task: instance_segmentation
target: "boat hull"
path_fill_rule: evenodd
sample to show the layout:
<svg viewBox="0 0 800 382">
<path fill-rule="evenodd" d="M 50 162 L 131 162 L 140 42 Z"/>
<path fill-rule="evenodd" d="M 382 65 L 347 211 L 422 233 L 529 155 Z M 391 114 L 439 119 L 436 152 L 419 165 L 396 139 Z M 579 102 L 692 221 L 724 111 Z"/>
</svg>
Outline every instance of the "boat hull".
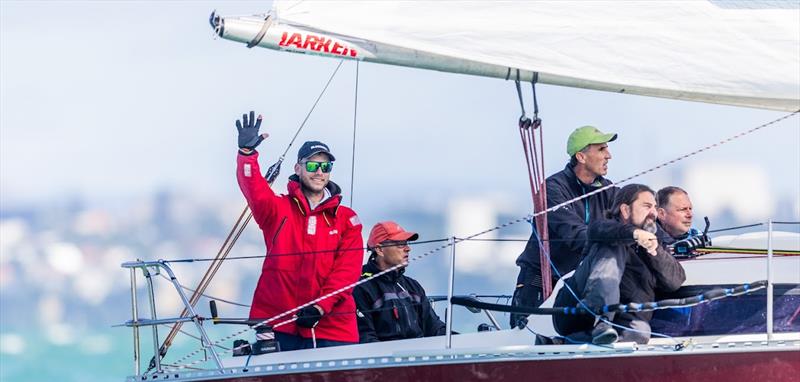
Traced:
<svg viewBox="0 0 800 382">
<path fill-rule="evenodd" d="M 487 362 L 455 363 L 324 371 L 274 375 L 260 375 L 256 372 L 250 375 L 246 372 L 233 377 L 220 377 L 207 379 L 216 381 L 259 382 L 286 381 L 378 381 L 382 382 L 431 381 L 532 381 L 536 380 L 549 381 L 565 380 L 606 381 L 618 382 L 622 380 L 649 381 L 705 380 L 732 381 L 798 381 L 800 374 L 800 351 L 787 349 L 786 351 L 726 352 L 681 355 L 674 352 L 660 356 L 625 356 L 536 360 L 499 359 Z"/>
</svg>

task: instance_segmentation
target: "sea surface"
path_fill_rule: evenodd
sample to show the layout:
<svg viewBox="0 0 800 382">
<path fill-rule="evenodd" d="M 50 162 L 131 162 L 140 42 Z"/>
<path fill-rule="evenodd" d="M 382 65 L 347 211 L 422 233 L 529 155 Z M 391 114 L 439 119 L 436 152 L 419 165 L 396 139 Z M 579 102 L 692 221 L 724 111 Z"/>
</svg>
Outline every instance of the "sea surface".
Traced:
<svg viewBox="0 0 800 382">
<path fill-rule="evenodd" d="M 54 340 L 34 331 L 16 332 L 7 331 L 0 333 L 0 382 L 28 382 L 51 381 L 76 382 L 125 381 L 126 377 L 134 374 L 132 329 L 128 328 L 107 328 L 98 331 L 76 335 L 68 335 Z M 179 340 L 171 349 L 167 359 L 176 359 L 198 348 L 200 344 L 195 340 Z M 153 354 L 152 335 L 149 330 L 141 330 L 142 368 L 146 367 Z M 164 328 L 160 333 L 162 341 L 168 329 Z M 202 354 L 189 359 L 194 360 L 202 359 Z"/>
</svg>

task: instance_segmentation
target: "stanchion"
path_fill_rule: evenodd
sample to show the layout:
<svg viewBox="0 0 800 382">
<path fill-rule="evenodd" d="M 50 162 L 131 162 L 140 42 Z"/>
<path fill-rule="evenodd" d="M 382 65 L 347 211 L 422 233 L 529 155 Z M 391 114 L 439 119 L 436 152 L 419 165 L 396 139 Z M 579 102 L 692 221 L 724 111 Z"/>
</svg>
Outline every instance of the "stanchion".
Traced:
<svg viewBox="0 0 800 382">
<path fill-rule="evenodd" d="M 454 285 L 455 264 L 456 244 L 456 237 L 450 238 L 451 247 L 450 268 L 448 284 L 448 304 L 446 318 L 446 348 L 450 349 L 452 345 L 452 315 L 453 306 L 452 302 Z"/>
</svg>

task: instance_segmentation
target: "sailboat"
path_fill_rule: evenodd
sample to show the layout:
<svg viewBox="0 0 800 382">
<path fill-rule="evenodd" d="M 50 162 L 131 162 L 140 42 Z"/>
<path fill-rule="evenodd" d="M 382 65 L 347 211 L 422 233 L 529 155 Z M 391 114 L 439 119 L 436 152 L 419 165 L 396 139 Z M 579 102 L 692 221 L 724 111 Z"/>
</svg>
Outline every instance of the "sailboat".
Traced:
<svg viewBox="0 0 800 382">
<path fill-rule="evenodd" d="M 271 11 L 261 15 L 228 17 L 212 14 L 210 20 L 217 37 L 257 47 L 281 51 L 510 80 L 646 96 L 784 111 L 796 121 L 800 106 L 800 7 L 798 3 L 734 1 L 616 2 L 548 1 L 526 2 L 352 2 L 276 1 Z M 361 380 L 404 381 L 412 379 L 471 380 L 587 379 L 601 381 L 628 378 L 657 381 L 685 379 L 758 380 L 791 381 L 800 373 L 800 236 L 773 228 L 782 222 L 768 222 L 766 232 L 715 238 L 715 249 L 682 262 L 688 277 L 677 298 L 696 296 L 703 290 L 714 289 L 745 296 L 731 298 L 718 312 L 695 309 L 679 318 L 682 325 L 663 313 L 661 326 L 653 327 L 669 335 L 644 345 L 623 342 L 608 346 L 585 344 L 536 345 L 537 335 L 525 329 L 507 329 L 339 347 L 244 356 L 219 355 L 203 328 L 203 321 L 168 266 L 162 262 L 128 262 L 123 267 L 146 274 L 156 267 L 169 275 L 188 312 L 187 317 L 142 319 L 136 311 L 136 287 L 132 284 L 133 318 L 128 322 L 137 337 L 139 328 L 166 323 L 193 322 L 203 338 L 201 350 L 172 362 L 178 366 L 160 366 L 159 348 L 154 349 L 155 370 L 141 372 L 138 343 L 135 339 L 135 372 L 127 381 L 179 380 L 184 381 Z M 549 316 L 532 316 L 530 324 L 541 334 L 554 334 Z M 473 299 L 451 295 L 447 296 L 450 313 L 454 302 L 479 308 Z M 451 281 L 457 241 L 453 240 L 446 248 L 451 250 Z M 534 219 L 546 213 L 534 196 Z M 199 354 L 207 355 L 198 362 L 190 360 Z M 755 316 L 755 324 L 742 325 Z M 543 306 L 552 306 L 552 296 Z"/>
</svg>

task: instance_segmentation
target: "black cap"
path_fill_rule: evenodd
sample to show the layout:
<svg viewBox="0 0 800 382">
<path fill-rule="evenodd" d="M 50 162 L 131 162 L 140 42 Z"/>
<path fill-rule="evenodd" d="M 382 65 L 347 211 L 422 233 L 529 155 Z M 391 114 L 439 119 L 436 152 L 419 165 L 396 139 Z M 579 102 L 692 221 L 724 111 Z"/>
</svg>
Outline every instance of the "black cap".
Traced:
<svg viewBox="0 0 800 382">
<path fill-rule="evenodd" d="M 335 161 L 335 158 L 327 145 L 319 141 L 306 141 L 301 147 L 298 152 L 298 162 L 320 153 L 324 153 L 328 155 L 331 161 Z"/>
</svg>

